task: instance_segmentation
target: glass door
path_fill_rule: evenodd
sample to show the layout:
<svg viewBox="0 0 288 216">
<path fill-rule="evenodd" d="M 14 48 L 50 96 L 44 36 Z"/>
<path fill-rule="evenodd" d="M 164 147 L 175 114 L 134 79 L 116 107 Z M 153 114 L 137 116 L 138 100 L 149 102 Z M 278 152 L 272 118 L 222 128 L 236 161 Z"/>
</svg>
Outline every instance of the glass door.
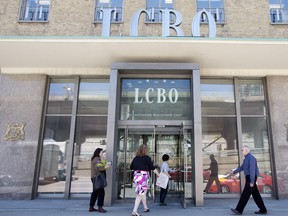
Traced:
<svg viewBox="0 0 288 216">
<path fill-rule="evenodd" d="M 135 189 L 133 183 L 133 174 L 130 169 L 130 165 L 132 161 L 135 156 L 136 151 L 139 145 L 144 144 L 148 146 L 149 151 L 148 155 L 150 156 L 153 161 L 155 161 L 154 129 L 153 127 L 147 128 L 142 127 L 140 128 L 135 127 L 131 128 L 119 129 L 118 148 L 117 156 L 118 158 L 116 174 L 116 180 L 117 182 L 116 187 L 117 195 L 117 199 L 120 200 L 124 199 L 125 200 L 135 198 Z M 147 192 L 147 198 L 154 201 L 154 193 L 152 185 L 154 184 L 154 175 L 151 176 L 149 183 L 149 188 Z"/>
<path fill-rule="evenodd" d="M 117 155 L 118 157 L 117 178 L 116 190 L 117 194 L 116 195 L 118 200 L 125 200 L 135 198 L 135 193 L 132 180 L 133 174 L 130 169 L 130 165 L 135 155 L 135 153 L 139 145 L 144 144 L 148 146 L 150 156 L 158 170 L 160 171 L 160 167 L 162 163 L 162 157 L 164 154 L 168 154 L 170 158 L 168 162 L 169 166 L 177 171 L 170 173 L 171 177 L 169 181 L 169 190 L 166 199 L 167 203 L 179 202 L 179 197 L 184 208 L 186 207 L 186 200 L 187 196 L 191 195 L 191 183 L 192 179 L 191 154 L 189 154 L 189 150 L 191 150 L 191 130 L 187 130 L 182 126 L 169 126 L 138 127 L 119 129 L 118 136 L 119 134 L 118 151 Z M 155 175 L 152 173 L 149 183 L 149 188 L 147 194 L 147 201 L 159 203 L 160 188 L 155 185 Z"/>
<path fill-rule="evenodd" d="M 185 207 L 186 209 L 186 204 L 188 200 L 193 198 L 192 196 L 192 192 L 195 176 L 193 171 L 195 170 L 192 166 L 192 141 L 191 143 L 192 137 L 192 129 L 182 124 L 180 128 L 179 134 L 180 132 L 179 148 L 180 168 L 181 166 L 180 172 L 182 173 L 180 181 L 182 189 L 180 192 L 180 199 L 184 209 Z"/>
</svg>

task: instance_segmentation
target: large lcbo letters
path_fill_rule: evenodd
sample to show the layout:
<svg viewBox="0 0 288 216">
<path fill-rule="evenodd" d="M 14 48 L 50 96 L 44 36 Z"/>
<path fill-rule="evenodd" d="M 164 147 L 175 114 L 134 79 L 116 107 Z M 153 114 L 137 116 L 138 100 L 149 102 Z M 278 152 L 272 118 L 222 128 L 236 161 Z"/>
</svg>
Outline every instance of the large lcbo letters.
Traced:
<svg viewBox="0 0 288 216">
<path fill-rule="evenodd" d="M 162 37 L 170 36 L 170 28 L 174 30 L 177 36 L 184 36 L 183 30 L 179 27 L 183 20 L 182 14 L 175 10 L 168 9 L 164 9 L 159 11 L 162 13 Z M 200 37 L 201 35 L 200 30 L 201 18 L 204 13 L 208 20 L 209 33 L 208 37 L 212 37 L 212 38 L 216 37 L 216 23 L 211 13 L 204 9 L 201 11 L 197 12 L 193 19 L 191 28 L 192 36 L 195 37 Z M 142 9 L 138 10 L 133 16 L 130 23 L 130 36 L 138 36 L 138 31 L 139 21 L 140 17 L 143 13 L 147 15 L 149 19 L 153 19 L 152 18 L 154 14 L 154 9 L 153 8 L 149 10 Z M 115 9 L 102 8 L 103 15 L 102 36 L 108 37 L 110 36 L 111 22 L 111 17 L 112 13 L 115 13 Z M 175 18 L 175 22 L 170 24 L 170 17 L 172 13 Z"/>
<path fill-rule="evenodd" d="M 168 96 L 170 103 L 174 104 L 178 101 L 178 97 L 179 97 L 177 89 L 174 88 L 170 89 L 168 95 L 166 94 L 166 90 L 162 88 L 157 88 L 157 92 L 155 93 L 153 92 L 155 92 L 154 88 L 148 88 L 145 93 L 145 101 L 150 104 L 155 103 L 159 103 L 157 104 L 165 103 Z M 139 103 L 137 104 L 143 103 L 143 98 L 139 98 L 139 88 L 135 88 L 135 98 L 134 103 Z M 151 98 L 155 97 L 155 95 L 157 99 L 156 102 L 152 99 Z"/>
</svg>

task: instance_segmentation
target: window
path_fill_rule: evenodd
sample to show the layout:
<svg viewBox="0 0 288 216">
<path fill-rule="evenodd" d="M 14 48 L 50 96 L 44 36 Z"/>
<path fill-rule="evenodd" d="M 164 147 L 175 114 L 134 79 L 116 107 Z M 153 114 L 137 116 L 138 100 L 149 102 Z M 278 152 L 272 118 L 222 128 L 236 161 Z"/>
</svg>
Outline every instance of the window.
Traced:
<svg viewBox="0 0 288 216">
<path fill-rule="evenodd" d="M 166 9 L 172 9 L 174 8 L 173 4 L 173 0 L 147 0 L 146 7 L 147 11 L 150 11 L 150 19 L 147 15 L 146 22 L 162 22 L 162 14 L 161 10 Z M 172 23 L 174 19 L 174 15 L 171 15 L 170 20 Z"/>
<path fill-rule="evenodd" d="M 50 6 L 50 0 L 22 0 L 19 19 L 20 21 L 37 22 L 46 22 L 48 21 Z"/>
<path fill-rule="evenodd" d="M 216 23 L 224 23 L 225 21 L 225 16 L 224 5 L 223 0 L 198 0 L 197 3 L 197 11 L 200 11 L 204 9 L 210 12 L 214 18 Z M 202 16 L 202 22 L 206 23 L 207 21 L 208 23 L 208 19 L 204 13 Z"/>
<path fill-rule="evenodd" d="M 41 162 L 39 173 L 38 190 L 38 196 L 45 197 L 45 196 L 64 197 L 70 193 L 70 197 L 85 193 L 89 197 L 91 184 L 90 173 L 90 162 L 91 156 L 96 148 L 99 147 L 106 150 L 108 105 L 109 93 L 109 79 L 81 79 L 77 77 L 74 79 L 51 79 L 48 86 L 46 112 L 44 116 L 44 126 L 42 147 Z M 65 184 L 72 186 L 66 189 Z"/>
<path fill-rule="evenodd" d="M 270 20 L 272 24 L 283 23 L 288 23 L 288 0 L 269 0 L 270 18 Z"/>
<path fill-rule="evenodd" d="M 111 22 L 117 23 L 118 22 L 122 22 L 123 17 L 122 19 L 123 14 L 122 9 L 123 11 L 123 0 L 96 0 L 95 5 L 95 10 L 94 21 L 102 23 L 104 18 L 103 9 L 110 9 L 112 10 L 111 17 Z"/>
<path fill-rule="evenodd" d="M 270 151 L 268 135 L 267 115 L 264 91 L 264 85 L 262 80 L 245 80 L 235 78 L 235 80 L 201 79 L 201 99 L 202 121 L 202 143 L 203 165 L 204 169 L 203 174 L 203 183 L 206 193 L 216 193 L 229 194 L 241 192 L 240 179 L 239 175 L 232 176 L 228 175 L 228 171 L 237 167 L 242 163 L 239 157 L 239 149 L 244 145 L 250 146 L 252 152 L 258 160 L 258 164 L 260 175 L 257 181 L 258 188 L 261 193 L 272 194 L 273 190 L 271 171 L 271 166 Z M 218 177 L 221 184 L 217 186 L 215 182 L 210 185 L 209 178 L 211 171 L 209 167 L 212 161 L 211 157 L 218 162 Z M 236 95 L 235 91 L 239 92 Z"/>
</svg>

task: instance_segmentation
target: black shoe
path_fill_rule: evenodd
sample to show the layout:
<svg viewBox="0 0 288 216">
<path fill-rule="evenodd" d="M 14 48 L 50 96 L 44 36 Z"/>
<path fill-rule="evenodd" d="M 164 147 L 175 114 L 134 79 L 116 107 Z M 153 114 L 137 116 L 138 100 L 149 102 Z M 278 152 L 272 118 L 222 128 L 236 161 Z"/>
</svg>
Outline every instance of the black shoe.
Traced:
<svg viewBox="0 0 288 216">
<path fill-rule="evenodd" d="M 88 211 L 91 212 L 92 212 L 99 211 L 93 207 L 90 207 Z"/>
<path fill-rule="evenodd" d="M 161 203 L 158 205 L 162 206 L 166 206 L 168 204 L 164 203 Z"/>
<path fill-rule="evenodd" d="M 256 214 L 267 214 L 267 211 L 259 211 L 261 210 L 254 212 Z"/>
<path fill-rule="evenodd" d="M 241 214 L 238 210 L 234 209 L 231 209 L 232 212 L 237 215 L 241 215 L 242 213 Z"/>
</svg>

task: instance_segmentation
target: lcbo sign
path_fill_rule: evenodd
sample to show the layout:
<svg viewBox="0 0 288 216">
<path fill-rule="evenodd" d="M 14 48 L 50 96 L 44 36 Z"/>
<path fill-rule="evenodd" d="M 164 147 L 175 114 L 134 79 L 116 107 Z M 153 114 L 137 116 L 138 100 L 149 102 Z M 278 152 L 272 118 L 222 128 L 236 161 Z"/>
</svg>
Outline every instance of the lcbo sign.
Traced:
<svg viewBox="0 0 288 216">
<path fill-rule="evenodd" d="M 148 103 L 150 104 L 155 103 L 161 104 L 166 102 L 167 101 L 167 97 L 170 102 L 170 103 L 175 104 L 178 100 L 178 92 L 175 88 L 171 88 L 167 94 L 166 91 L 164 88 L 155 88 L 157 89 L 152 88 L 148 88 L 145 93 L 145 98 L 140 98 L 139 95 L 139 88 L 135 88 L 135 98 L 134 103 L 139 104 L 143 103 L 143 99 Z M 154 97 L 154 99 L 156 95 L 156 100 L 155 102 L 152 98 Z"/>
<path fill-rule="evenodd" d="M 178 37 L 179 36 L 184 36 L 184 31 L 179 27 L 183 20 L 183 17 L 181 13 L 175 10 L 169 9 L 164 9 L 160 11 L 162 15 L 162 37 L 170 36 L 170 29 L 174 29 Z M 208 21 L 209 33 L 208 37 L 216 37 L 216 24 L 212 14 L 204 9 L 204 10 L 200 11 L 195 15 L 193 19 L 191 29 L 192 27 L 192 36 L 197 37 L 201 36 L 200 32 L 201 16 L 206 15 Z M 139 21 L 141 14 L 145 13 L 151 20 L 154 15 L 154 8 L 153 8 L 149 10 L 142 9 L 137 11 L 133 16 L 131 20 L 130 27 L 130 36 L 138 36 L 138 31 Z M 111 20 L 111 16 L 114 11 L 115 14 L 115 9 L 104 8 L 100 10 L 104 13 L 103 14 L 102 36 L 110 37 Z M 170 18 L 173 14 L 175 18 L 175 23 L 170 23 Z"/>
</svg>

